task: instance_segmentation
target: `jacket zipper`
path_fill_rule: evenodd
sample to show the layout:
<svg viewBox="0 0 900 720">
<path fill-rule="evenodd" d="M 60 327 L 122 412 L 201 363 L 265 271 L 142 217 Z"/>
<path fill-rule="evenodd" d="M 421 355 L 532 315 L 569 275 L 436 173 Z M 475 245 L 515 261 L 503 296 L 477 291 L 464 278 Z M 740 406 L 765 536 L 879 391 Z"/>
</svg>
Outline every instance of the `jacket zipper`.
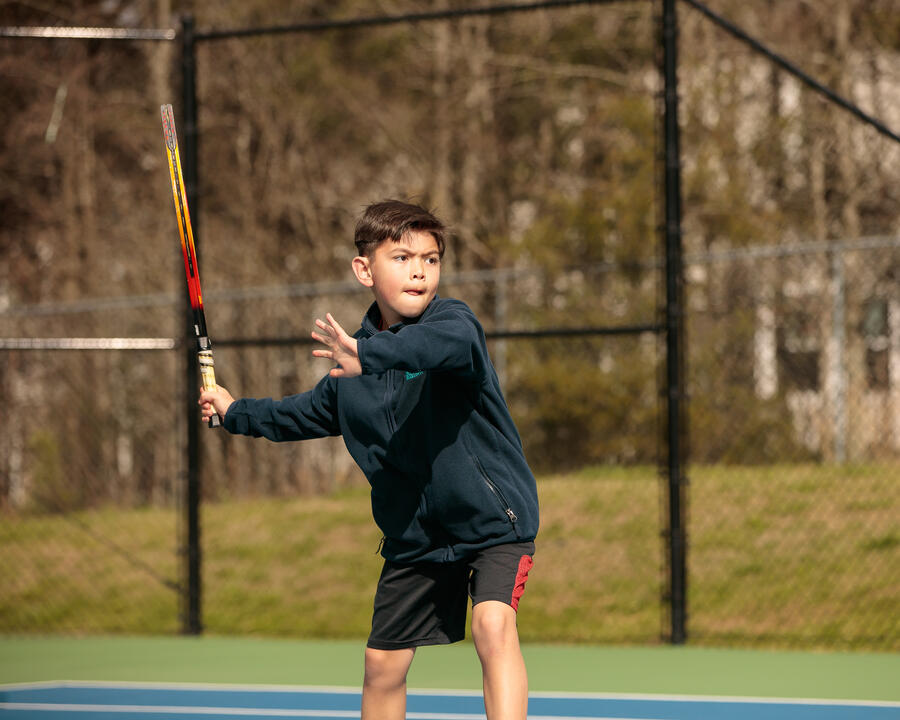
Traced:
<svg viewBox="0 0 900 720">
<path fill-rule="evenodd" d="M 387 377 L 384 401 L 387 415 L 389 431 L 393 435 L 396 430 L 396 423 L 392 412 L 393 388 L 393 370 L 387 370 Z"/>
<path fill-rule="evenodd" d="M 473 456 L 474 461 L 482 476 L 484 481 L 489 489 L 494 495 L 500 503 L 503 508 L 506 515 L 512 523 L 516 523 L 518 518 L 512 509 L 500 490 L 487 474 L 478 458 Z"/>
</svg>

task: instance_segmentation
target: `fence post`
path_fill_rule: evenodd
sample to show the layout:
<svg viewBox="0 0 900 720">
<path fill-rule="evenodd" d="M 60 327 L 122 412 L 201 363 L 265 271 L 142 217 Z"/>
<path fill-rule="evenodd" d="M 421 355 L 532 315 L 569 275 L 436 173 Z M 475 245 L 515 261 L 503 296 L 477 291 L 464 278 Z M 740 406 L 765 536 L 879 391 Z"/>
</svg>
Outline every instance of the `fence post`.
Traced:
<svg viewBox="0 0 900 720">
<path fill-rule="evenodd" d="M 185 525 L 184 574 L 185 578 L 182 617 L 182 634 L 196 635 L 202 633 L 201 606 L 201 557 L 199 511 L 200 497 L 200 458 L 199 435 L 200 423 L 196 401 L 199 385 L 199 370 L 193 325 L 192 309 L 186 292 L 185 297 L 185 396 L 184 401 L 187 436 L 187 478 L 185 490 Z M 183 139 L 182 146 L 184 159 L 183 174 L 195 245 L 199 246 L 199 216 L 197 198 L 198 177 L 196 79 L 196 67 L 194 25 L 193 17 L 185 15 L 182 19 L 182 63 Z"/>
<path fill-rule="evenodd" d="M 845 318 L 846 312 L 846 288 L 844 268 L 844 248 L 837 244 L 829 252 L 830 267 L 831 317 L 831 336 L 827 344 L 827 367 L 826 396 L 831 407 L 831 422 L 833 429 L 833 460 L 839 464 L 846 462 L 847 432 L 847 387 Z"/>
<path fill-rule="evenodd" d="M 682 401 L 684 397 L 683 336 L 683 270 L 681 224 L 680 157 L 678 117 L 676 0 L 662 0 L 663 21 L 662 28 L 664 91 L 664 160 L 666 308 L 665 313 L 666 339 L 666 420 L 668 493 L 666 533 L 668 570 L 668 598 L 670 605 L 670 643 L 681 644 L 686 641 L 686 535 L 684 522 L 686 482 L 683 466 L 684 433 Z"/>
</svg>

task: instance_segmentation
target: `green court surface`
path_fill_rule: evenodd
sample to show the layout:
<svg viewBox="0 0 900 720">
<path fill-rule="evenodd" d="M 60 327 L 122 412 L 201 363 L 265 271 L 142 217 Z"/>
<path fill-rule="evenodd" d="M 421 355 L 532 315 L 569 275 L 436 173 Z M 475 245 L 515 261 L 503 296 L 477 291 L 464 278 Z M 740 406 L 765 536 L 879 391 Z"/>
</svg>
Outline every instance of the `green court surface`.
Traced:
<svg viewBox="0 0 900 720">
<path fill-rule="evenodd" d="M 646 693 L 661 694 L 900 701 L 900 654 L 769 651 L 660 646 L 654 647 L 617 647 L 528 645 L 524 647 L 532 692 Z M 0 684 L 46 681 L 104 681 L 250 684 L 359 687 L 362 677 L 363 641 L 304 641 L 246 638 L 200 637 L 52 637 L 0 636 Z M 410 688 L 453 689 L 480 689 L 480 666 L 471 643 L 419 649 L 409 680 Z"/>
</svg>

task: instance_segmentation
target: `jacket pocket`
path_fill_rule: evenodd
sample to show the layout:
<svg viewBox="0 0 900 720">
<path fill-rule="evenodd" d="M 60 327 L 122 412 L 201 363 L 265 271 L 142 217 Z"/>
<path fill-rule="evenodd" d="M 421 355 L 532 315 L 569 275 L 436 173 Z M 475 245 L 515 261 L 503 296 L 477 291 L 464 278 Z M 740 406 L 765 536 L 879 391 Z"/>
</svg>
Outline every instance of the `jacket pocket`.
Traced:
<svg viewBox="0 0 900 720">
<path fill-rule="evenodd" d="M 492 480 L 477 457 L 473 455 L 473 460 L 481 475 L 483 480 L 490 491 L 499 503 L 504 513 L 513 525 L 517 524 L 518 518 L 500 489 Z"/>
</svg>

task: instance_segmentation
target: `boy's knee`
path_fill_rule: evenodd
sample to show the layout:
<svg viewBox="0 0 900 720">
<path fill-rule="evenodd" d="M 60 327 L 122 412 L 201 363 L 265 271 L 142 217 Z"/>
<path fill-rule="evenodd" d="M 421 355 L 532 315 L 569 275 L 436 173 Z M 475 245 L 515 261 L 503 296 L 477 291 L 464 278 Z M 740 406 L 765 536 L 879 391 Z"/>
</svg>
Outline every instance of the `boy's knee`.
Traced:
<svg viewBox="0 0 900 720">
<path fill-rule="evenodd" d="M 387 689 L 405 686 L 408 671 L 414 654 L 414 649 L 392 650 L 380 650 L 372 648 L 366 648 L 365 655 L 365 666 L 364 683 L 371 687 L 377 687 Z"/>
<path fill-rule="evenodd" d="M 516 612 L 507 604 L 497 601 L 486 601 L 474 606 L 472 621 L 472 635 L 479 655 L 495 654 L 518 646 L 518 639 L 516 621 Z"/>
</svg>

